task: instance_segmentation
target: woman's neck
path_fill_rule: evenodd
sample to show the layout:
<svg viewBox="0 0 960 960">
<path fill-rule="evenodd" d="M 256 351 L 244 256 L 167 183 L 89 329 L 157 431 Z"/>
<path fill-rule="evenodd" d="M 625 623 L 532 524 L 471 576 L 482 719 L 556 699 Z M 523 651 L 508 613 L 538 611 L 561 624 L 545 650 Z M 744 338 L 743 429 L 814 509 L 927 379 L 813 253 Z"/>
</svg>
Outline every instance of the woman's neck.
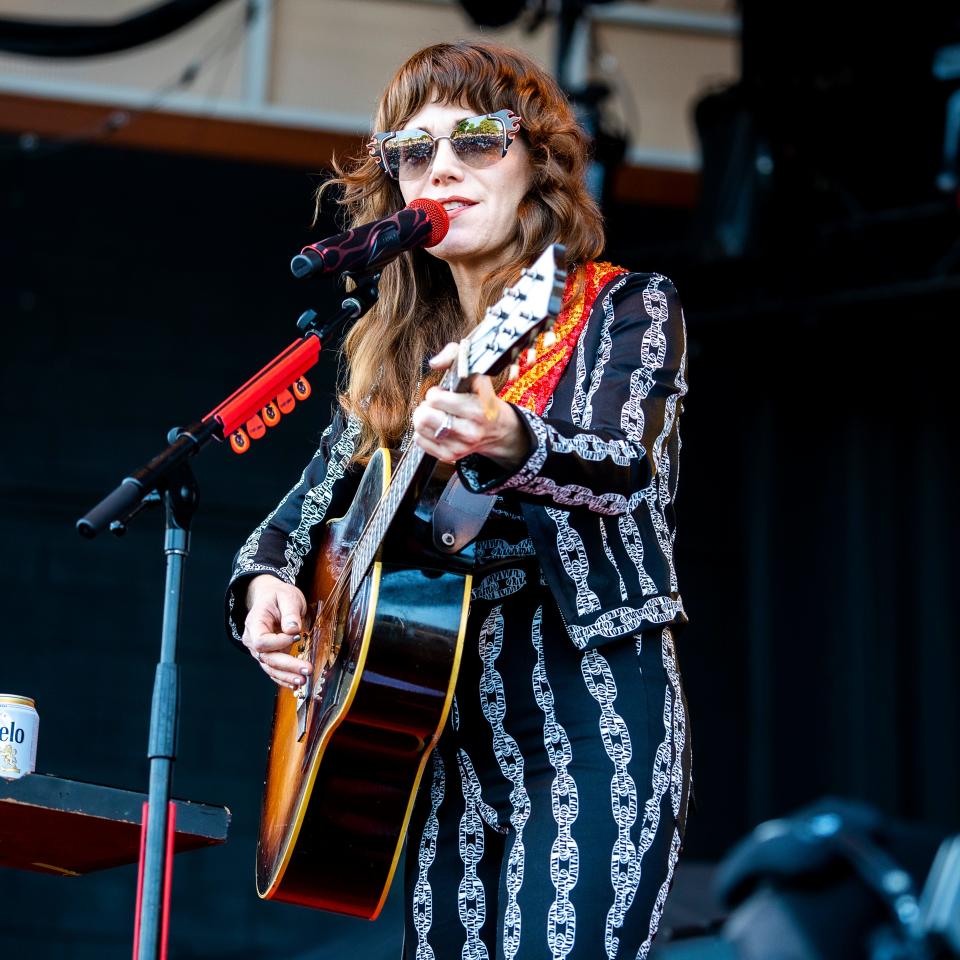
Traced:
<svg viewBox="0 0 960 960">
<path fill-rule="evenodd" d="M 475 323 L 479 320 L 478 310 L 482 280 L 482 276 L 480 272 L 464 265 L 449 263 L 451 272 L 457 291 L 462 313 L 464 317 Z"/>
<path fill-rule="evenodd" d="M 480 305 L 480 297 L 485 280 L 514 255 L 514 248 L 510 246 L 493 254 L 489 254 L 480 259 L 465 261 L 446 261 L 456 287 L 463 316 L 475 324 L 481 320 Z"/>
<path fill-rule="evenodd" d="M 480 300 L 480 283 L 472 278 L 461 282 L 454 274 L 454 278 L 457 282 L 457 295 L 460 300 L 460 309 L 464 316 L 474 323 L 479 320 L 478 311 Z"/>
</svg>

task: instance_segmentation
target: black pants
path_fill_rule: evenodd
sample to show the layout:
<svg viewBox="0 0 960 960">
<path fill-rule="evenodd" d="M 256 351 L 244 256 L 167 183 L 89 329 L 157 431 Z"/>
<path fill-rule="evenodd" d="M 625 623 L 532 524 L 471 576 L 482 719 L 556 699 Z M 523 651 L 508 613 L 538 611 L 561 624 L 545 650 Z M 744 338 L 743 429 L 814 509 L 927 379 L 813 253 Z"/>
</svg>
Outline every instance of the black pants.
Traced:
<svg viewBox="0 0 960 960">
<path fill-rule="evenodd" d="M 410 960 L 469 958 L 645 958 L 659 923 L 683 836 L 690 781 L 690 753 L 685 704 L 670 629 L 650 631 L 583 653 L 572 646 L 548 590 L 528 584 L 509 597 L 474 600 L 452 718 L 425 772 L 408 833 L 405 882 L 406 918 L 403 958 Z"/>
</svg>

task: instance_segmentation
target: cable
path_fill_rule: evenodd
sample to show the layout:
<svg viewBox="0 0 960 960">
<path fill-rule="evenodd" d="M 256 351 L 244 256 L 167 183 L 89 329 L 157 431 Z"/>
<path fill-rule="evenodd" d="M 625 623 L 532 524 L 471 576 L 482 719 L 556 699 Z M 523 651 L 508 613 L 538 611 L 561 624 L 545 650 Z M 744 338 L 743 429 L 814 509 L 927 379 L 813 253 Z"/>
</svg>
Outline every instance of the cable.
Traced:
<svg viewBox="0 0 960 960">
<path fill-rule="evenodd" d="M 17 19 L 0 19 L 0 50 L 21 55 L 54 58 L 70 58 L 95 56 L 122 51 L 153 41 L 176 31 L 226 0 L 169 0 L 142 13 L 108 23 L 92 24 L 88 21 L 29 21 Z"/>
<path fill-rule="evenodd" d="M 198 56 L 185 65 L 175 76 L 154 91 L 145 105 L 138 108 L 115 110 L 88 132 L 56 138 L 44 138 L 32 132 L 23 132 L 14 144 L 0 148 L 0 154 L 16 153 L 34 158 L 46 158 L 77 146 L 84 146 L 105 140 L 120 130 L 128 128 L 138 117 L 158 112 L 172 95 L 190 89 L 204 72 L 216 61 L 226 68 L 216 73 L 212 86 L 214 104 L 220 98 L 232 58 L 240 46 L 247 32 L 255 22 L 259 9 L 254 0 L 248 0 L 239 7 L 240 16 L 228 24 L 204 45 Z"/>
</svg>

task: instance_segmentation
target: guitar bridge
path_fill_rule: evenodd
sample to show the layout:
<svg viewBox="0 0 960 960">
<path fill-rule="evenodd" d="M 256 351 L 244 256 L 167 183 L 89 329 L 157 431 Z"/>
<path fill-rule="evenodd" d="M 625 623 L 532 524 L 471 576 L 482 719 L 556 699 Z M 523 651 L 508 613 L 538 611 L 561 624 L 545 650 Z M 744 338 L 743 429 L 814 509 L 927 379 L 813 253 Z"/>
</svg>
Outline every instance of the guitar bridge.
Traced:
<svg viewBox="0 0 960 960">
<path fill-rule="evenodd" d="M 296 690 L 294 694 L 297 701 L 296 711 L 297 717 L 297 742 L 303 741 L 306 731 L 306 723 L 308 700 L 308 689 L 311 685 L 309 680 L 304 685 Z"/>
<path fill-rule="evenodd" d="M 303 684 L 293 692 L 297 702 L 296 710 L 297 718 L 297 741 L 301 742 L 305 738 L 307 723 L 307 716 L 310 700 L 316 698 L 316 691 L 322 691 L 324 678 L 322 674 L 316 683 L 311 675 L 307 675 Z M 306 632 L 300 634 L 297 656 L 305 662 L 307 658 L 308 645 L 307 640 Z"/>
</svg>

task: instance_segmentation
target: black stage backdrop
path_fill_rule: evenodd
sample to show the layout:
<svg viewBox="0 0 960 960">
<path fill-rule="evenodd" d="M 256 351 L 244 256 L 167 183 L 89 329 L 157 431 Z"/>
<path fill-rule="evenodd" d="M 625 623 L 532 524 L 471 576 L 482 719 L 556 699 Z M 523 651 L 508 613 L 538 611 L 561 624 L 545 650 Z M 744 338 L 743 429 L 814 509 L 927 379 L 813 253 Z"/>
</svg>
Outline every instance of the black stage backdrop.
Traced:
<svg viewBox="0 0 960 960">
<path fill-rule="evenodd" d="M 829 792 L 859 798 L 897 815 L 956 831 L 960 801 L 956 590 L 957 460 L 951 405 L 955 364 L 948 348 L 960 299 L 951 284 L 868 290 L 844 251 L 814 266 L 771 248 L 762 262 L 704 266 L 685 251 L 691 225 L 686 211 L 619 209 L 610 221 L 610 259 L 673 276 L 687 305 L 691 358 L 680 498 L 679 568 L 691 622 L 679 644 L 693 723 L 697 811 L 689 826 L 689 860 L 713 861 L 752 825 Z M 315 176 L 287 170 L 85 146 L 23 152 L 8 139 L 0 156 L 3 453 L 0 471 L 5 562 L 1 690 L 35 696 L 41 719 L 38 770 L 66 777 L 145 791 L 150 692 L 158 652 L 163 576 L 160 513 L 141 517 L 124 539 L 80 540 L 73 522 L 127 473 L 164 447 L 166 430 L 201 416 L 294 337 L 299 311 L 333 304 L 333 284 L 292 280 L 286 263 L 305 241 L 335 232 L 333 221 L 309 228 Z M 172 957 L 396 957 L 400 906 L 395 891 L 381 921 L 373 925 L 256 899 L 252 861 L 273 689 L 252 663 L 229 646 L 222 631 L 222 589 L 234 550 L 297 477 L 328 418 L 337 357 L 332 350 L 313 377 L 316 394 L 243 458 L 211 447 L 194 462 L 203 498 L 189 557 L 180 653 L 183 675 L 180 747 L 174 778 L 175 796 L 230 806 L 234 818 L 226 846 L 179 856 L 174 879 Z M 132 866 L 72 880 L 0 870 L 0 939 L 5 955 L 111 960 L 129 956 L 135 881 Z"/>
</svg>

